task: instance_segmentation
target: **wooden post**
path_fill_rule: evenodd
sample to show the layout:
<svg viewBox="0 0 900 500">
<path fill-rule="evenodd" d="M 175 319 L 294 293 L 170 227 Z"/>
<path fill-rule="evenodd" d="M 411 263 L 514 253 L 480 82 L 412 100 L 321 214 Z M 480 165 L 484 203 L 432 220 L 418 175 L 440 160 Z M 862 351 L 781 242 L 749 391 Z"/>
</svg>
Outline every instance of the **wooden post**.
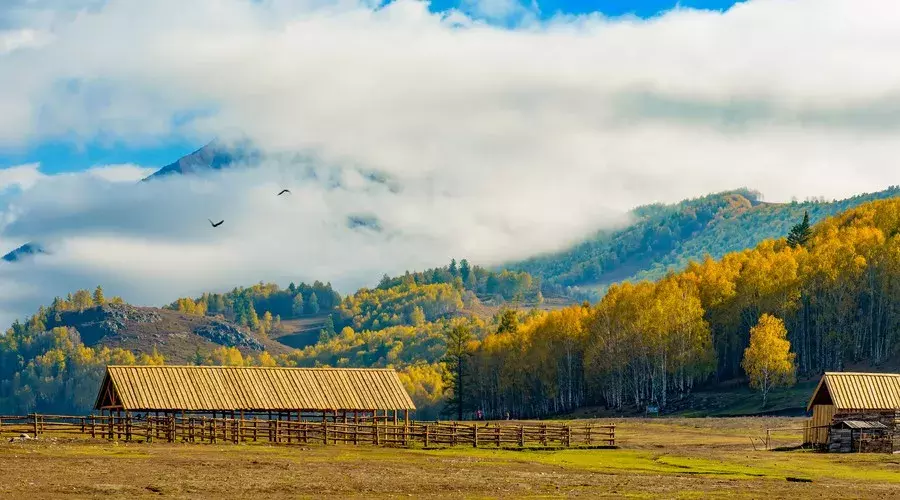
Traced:
<svg viewBox="0 0 900 500">
<path fill-rule="evenodd" d="M 33 434 L 36 438 L 38 434 L 38 415 L 35 413 L 32 414 L 33 420 Z"/>
<path fill-rule="evenodd" d="M 519 446 L 523 448 L 524 448 L 525 444 L 525 438 L 524 427 L 523 425 L 519 425 Z"/>
<path fill-rule="evenodd" d="M 541 426 L 540 441 L 542 446 L 546 446 L 547 444 L 547 428 L 546 424 L 541 424 Z"/>
<path fill-rule="evenodd" d="M 95 426 L 96 422 L 95 421 L 95 417 L 92 413 L 91 418 L 91 435 L 92 439 L 96 439 Z"/>
<path fill-rule="evenodd" d="M 327 445 L 328 443 L 328 433 L 327 420 L 326 420 L 323 415 L 322 427 L 323 437 L 323 444 Z"/>
<path fill-rule="evenodd" d="M 565 429 L 566 433 L 566 437 L 565 446 L 567 447 L 571 447 L 571 425 L 566 425 Z"/>
<path fill-rule="evenodd" d="M 425 424 L 424 429 L 424 447 L 427 448 L 429 447 L 429 424 Z"/>
<path fill-rule="evenodd" d="M 258 433 L 258 425 L 259 421 L 258 417 L 254 416 L 253 440 L 255 442 L 257 441 Z"/>
<path fill-rule="evenodd" d="M 587 446 L 592 444 L 592 440 L 591 433 L 592 427 L 590 423 L 587 425 L 586 432 L 586 442 Z"/>
<path fill-rule="evenodd" d="M 478 427 L 477 423 L 476 423 L 472 425 L 473 433 L 473 447 L 477 448 L 478 446 Z"/>
</svg>

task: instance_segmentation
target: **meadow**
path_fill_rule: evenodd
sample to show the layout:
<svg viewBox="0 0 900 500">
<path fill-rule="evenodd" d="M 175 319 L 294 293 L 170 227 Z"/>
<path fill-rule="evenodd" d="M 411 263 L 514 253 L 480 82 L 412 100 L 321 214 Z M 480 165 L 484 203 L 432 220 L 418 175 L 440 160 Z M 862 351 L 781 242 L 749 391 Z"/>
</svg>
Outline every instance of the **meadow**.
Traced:
<svg viewBox="0 0 900 500">
<path fill-rule="evenodd" d="M 113 443 L 78 439 L 53 438 L 0 444 L 0 496 L 8 498 L 94 498 L 98 497 L 165 498 L 384 498 L 546 498 L 569 497 L 600 498 L 888 498 L 900 496 L 900 455 L 825 454 L 791 448 L 800 442 L 800 431 L 789 430 L 772 432 L 770 445 L 783 451 L 755 450 L 750 437 L 765 437 L 765 428 L 799 427 L 801 419 L 762 417 L 746 418 L 616 419 L 619 449 L 515 450 L 457 448 L 424 450 L 344 445 L 242 445 Z"/>
</svg>

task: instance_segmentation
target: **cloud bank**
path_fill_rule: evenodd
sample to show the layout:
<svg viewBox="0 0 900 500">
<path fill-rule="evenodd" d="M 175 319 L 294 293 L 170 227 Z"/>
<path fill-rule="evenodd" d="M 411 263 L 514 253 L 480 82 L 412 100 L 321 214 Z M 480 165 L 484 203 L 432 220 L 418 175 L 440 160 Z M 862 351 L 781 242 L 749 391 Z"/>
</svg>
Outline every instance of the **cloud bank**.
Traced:
<svg viewBox="0 0 900 500">
<path fill-rule="evenodd" d="M 150 145 L 175 138 L 245 137 L 272 153 L 304 152 L 312 162 L 274 162 L 213 177 L 129 184 L 135 170 L 47 177 L 31 165 L 4 172 L 2 243 L 9 248 L 32 239 L 56 244 L 53 256 L 39 256 L 30 264 L 0 269 L 2 320 L 77 286 L 101 284 L 132 301 L 158 304 L 184 294 L 264 280 L 323 279 L 348 289 L 376 281 L 380 274 L 440 264 L 454 255 L 489 264 L 558 248 L 591 231 L 621 221 L 621 213 L 638 204 L 679 199 L 742 186 L 760 189 L 771 201 L 810 196 L 840 197 L 897 183 L 900 119 L 899 10 L 875 0 L 750 0 L 723 13 L 678 9 L 649 20 L 562 15 L 540 21 L 539 5 L 495 0 L 463 3 L 465 10 L 431 14 L 423 1 L 399 0 L 388 4 L 351 0 L 39 1 L 12 1 L 0 19 L 0 148 L 17 148 L 47 140 Z M 376 214 L 383 231 L 347 228 L 346 216 Z M 380 171 L 401 189 L 370 182 L 359 171 Z M 295 192 L 289 199 L 273 197 L 283 185 Z M 212 231 L 205 219 L 227 219 L 223 226 Z"/>
</svg>

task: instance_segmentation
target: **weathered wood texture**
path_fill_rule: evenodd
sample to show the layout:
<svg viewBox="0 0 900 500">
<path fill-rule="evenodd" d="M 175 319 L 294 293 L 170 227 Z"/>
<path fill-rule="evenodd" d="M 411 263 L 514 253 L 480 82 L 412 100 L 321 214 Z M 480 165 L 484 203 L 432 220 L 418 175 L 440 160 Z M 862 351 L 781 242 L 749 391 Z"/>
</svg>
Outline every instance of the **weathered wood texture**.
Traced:
<svg viewBox="0 0 900 500">
<path fill-rule="evenodd" d="M 827 372 L 822 377 L 808 404 L 807 411 L 812 410 L 813 414 L 806 424 L 804 432 L 804 444 L 834 452 L 869 451 L 891 452 L 900 448 L 900 402 L 900 374 L 837 372 Z M 876 422 L 884 425 L 884 430 L 864 429 L 848 429 L 844 424 L 848 422 Z"/>
<path fill-rule="evenodd" d="M 815 405 L 813 408 L 813 416 L 807 422 L 807 429 L 804 434 L 804 443 L 816 445 L 826 444 L 828 437 L 829 426 L 830 428 L 835 411 L 834 405 L 822 405 Z"/>
<path fill-rule="evenodd" d="M 493 422 L 483 423 L 455 422 L 410 422 L 395 424 L 386 421 L 348 422 L 323 420 L 319 422 L 272 419 L 213 418 L 202 416 L 148 416 L 138 419 L 129 414 L 122 415 L 81 417 L 37 415 L 0 417 L 0 435 L 13 436 L 24 431 L 38 435 L 54 433 L 76 434 L 113 440 L 152 442 L 230 443 L 263 442 L 286 444 L 341 444 L 388 446 L 417 446 L 432 447 L 455 446 L 491 447 L 497 448 L 615 446 L 615 425 Z"/>
<path fill-rule="evenodd" d="M 415 406 L 393 369 L 289 368 L 269 367 L 179 366 L 109 366 L 95 404 L 95 409 L 166 412 L 197 411 L 222 411 L 226 412 L 251 411 L 338 411 L 415 410 Z"/>
</svg>

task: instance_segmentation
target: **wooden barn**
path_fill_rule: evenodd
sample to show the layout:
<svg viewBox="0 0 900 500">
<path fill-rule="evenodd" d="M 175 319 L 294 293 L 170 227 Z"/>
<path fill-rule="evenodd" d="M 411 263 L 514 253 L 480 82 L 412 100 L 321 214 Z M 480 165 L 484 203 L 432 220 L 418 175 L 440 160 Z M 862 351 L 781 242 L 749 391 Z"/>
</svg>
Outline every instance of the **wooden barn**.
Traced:
<svg viewBox="0 0 900 500">
<path fill-rule="evenodd" d="M 131 415 L 208 415 L 214 417 L 255 417 L 272 419 L 349 421 L 394 420 L 409 421 L 409 411 L 416 408 L 394 369 L 291 368 L 267 367 L 188 366 L 108 366 L 94 408 L 102 412 Z"/>
<path fill-rule="evenodd" d="M 808 404 L 807 411 L 812 411 L 812 416 L 807 422 L 804 434 L 804 444 L 835 452 L 870 451 L 891 452 L 900 447 L 897 441 L 900 436 L 900 374 L 835 372 L 826 372 L 821 379 Z"/>
</svg>

